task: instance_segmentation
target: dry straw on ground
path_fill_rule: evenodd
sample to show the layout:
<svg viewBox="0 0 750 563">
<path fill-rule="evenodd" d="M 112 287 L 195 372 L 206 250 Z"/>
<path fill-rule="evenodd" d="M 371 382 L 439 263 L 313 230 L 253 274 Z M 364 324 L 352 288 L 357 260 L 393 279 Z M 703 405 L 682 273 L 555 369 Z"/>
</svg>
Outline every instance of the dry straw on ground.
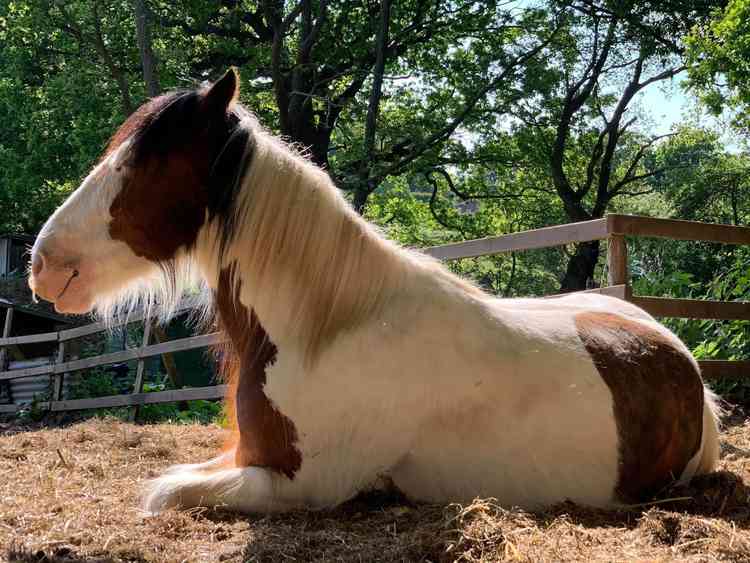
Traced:
<svg viewBox="0 0 750 563">
<path fill-rule="evenodd" d="M 30 430 L 7 425 L 0 435 L 0 543 L 8 560 L 21 562 L 222 561 L 530 561 L 750 561 L 750 509 L 746 484 L 750 482 L 750 421 L 736 420 L 724 432 L 722 472 L 700 479 L 688 489 L 665 491 L 660 502 L 623 511 L 601 511 L 563 503 L 540 515 L 504 508 L 487 498 L 465 506 L 412 505 L 400 498 L 379 494 L 364 495 L 333 511 L 249 517 L 216 511 L 169 512 L 155 517 L 145 517 L 138 511 L 138 484 L 173 463 L 202 461 L 214 453 L 222 441 L 222 430 L 215 426 L 179 425 L 138 426 L 111 420 L 92 420 L 62 428 Z"/>
</svg>

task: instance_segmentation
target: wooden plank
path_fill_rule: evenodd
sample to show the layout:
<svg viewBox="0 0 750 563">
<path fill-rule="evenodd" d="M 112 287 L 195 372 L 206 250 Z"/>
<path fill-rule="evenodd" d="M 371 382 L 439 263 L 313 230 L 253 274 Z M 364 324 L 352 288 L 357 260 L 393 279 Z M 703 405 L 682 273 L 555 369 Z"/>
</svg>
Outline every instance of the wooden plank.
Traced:
<svg viewBox="0 0 750 563">
<path fill-rule="evenodd" d="M 91 324 L 73 328 L 71 329 L 66 329 L 59 332 L 59 341 L 65 341 L 105 331 L 120 325 L 113 324 L 107 325 L 102 322 L 97 322 Z"/>
<path fill-rule="evenodd" d="M 179 374 L 173 353 L 163 353 L 161 359 L 172 387 L 175 388 L 179 388 L 183 387 L 183 383 Z M 156 343 L 160 343 L 170 341 L 164 328 L 157 324 L 154 324 L 153 329 L 154 338 Z"/>
<path fill-rule="evenodd" d="M 70 361 L 55 366 L 55 373 L 61 373 L 86 369 L 116 363 L 120 363 L 138 359 L 139 355 L 138 349 L 130 349 L 102 355 Z"/>
<path fill-rule="evenodd" d="M 708 241 L 717 243 L 750 245 L 750 228 L 730 225 L 681 220 L 667 219 L 615 214 L 610 214 L 606 216 L 608 234 L 666 238 L 676 240 Z"/>
<path fill-rule="evenodd" d="M 606 295 L 626 300 L 628 300 L 631 293 L 631 289 L 628 285 L 621 284 L 621 285 L 596 288 L 569 293 L 564 293 L 546 296 L 542 297 L 546 299 L 550 299 L 563 297 L 574 294 L 588 293 L 592 293 Z"/>
<path fill-rule="evenodd" d="M 0 339 L 0 347 L 5 346 L 24 344 L 44 342 L 54 342 L 58 341 L 58 332 L 50 332 L 48 333 L 44 333 L 4 338 Z"/>
<path fill-rule="evenodd" d="M 3 339 L 6 339 L 10 337 L 14 309 L 11 307 L 7 307 L 5 316 L 4 321 L 4 326 L 2 336 Z"/>
<path fill-rule="evenodd" d="M 10 337 L 13 317 L 13 307 L 7 307 L 6 310 L 2 335 L 2 339 L 6 339 Z M 0 372 L 4 372 L 7 368 L 6 361 L 8 350 L 4 347 L 0 346 Z M 11 398 L 8 400 L 12 400 L 10 388 L 8 385 L 7 390 L 7 395 Z"/>
<path fill-rule="evenodd" d="M 621 235 L 612 235 L 607 240 L 607 246 L 608 286 L 614 286 L 623 285 L 628 283 L 628 269 L 627 246 L 625 237 Z"/>
<path fill-rule="evenodd" d="M 52 399 L 54 401 L 59 401 L 62 397 L 63 381 L 65 374 L 61 372 L 55 374 L 54 379 Z M 57 365 L 63 364 L 65 360 L 65 342 L 59 342 L 58 347 L 58 352 L 56 360 Z"/>
<path fill-rule="evenodd" d="M 133 313 L 132 315 L 115 319 L 109 322 L 97 322 L 79 327 L 60 331 L 60 340 L 64 341 L 82 337 L 101 332 L 109 331 L 117 329 L 125 325 L 141 321 L 145 316 L 141 313 Z"/>
<path fill-rule="evenodd" d="M 142 358 L 138 360 L 136 374 L 133 389 L 133 394 L 139 394 L 143 392 L 144 375 L 145 367 L 145 360 Z M 149 344 L 152 325 L 153 323 L 150 318 L 144 320 L 143 336 L 141 344 L 141 349 L 146 348 Z M 131 421 L 135 421 L 139 410 L 137 406 L 129 413 L 129 418 Z"/>
<path fill-rule="evenodd" d="M 227 339 L 225 334 L 218 332 L 208 334 L 190 337 L 151 345 L 142 349 L 141 357 L 150 357 L 170 352 L 175 352 L 210 346 L 223 342 Z"/>
<path fill-rule="evenodd" d="M 109 364 L 118 363 L 156 356 L 168 352 L 176 352 L 205 347 L 225 341 L 226 337 L 223 333 L 216 332 L 205 335 L 201 335 L 149 346 L 143 348 L 125 350 L 93 357 L 69 361 L 56 365 L 44 366 L 0 372 L 0 380 L 7 379 L 12 379 L 48 373 L 63 373 L 91 368 Z"/>
<path fill-rule="evenodd" d="M 16 413 L 19 409 L 18 405 L 12 404 L 0 404 L 0 413 L 3 413 L 12 414 Z"/>
<path fill-rule="evenodd" d="M 738 379 L 742 379 L 746 378 L 750 381 L 750 361 L 705 360 L 698 361 L 701 369 L 703 377 L 707 380 L 725 378 Z"/>
<path fill-rule="evenodd" d="M 189 350 L 209 346 L 221 342 L 226 338 L 223 334 L 217 332 L 206 335 L 201 335 L 143 347 L 135 349 L 131 349 L 79 360 L 68 362 L 56 367 L 56 371 L 74 371 L 98 366 L 147 358 L 160 355 L 166 352 L 175 352 Z"/>
<path fill-rule="evenodd" d="M 39 375 L 54 373 L 55 366 L 51 364 L 30 368 L 26 368 L 10 370 L 0 372 L 0 380 L 8 380 Z"/>
<path fill-rule="evenodd" d="M 727 302 L 717 301 L 653 297 L 649 296 L 633 296 L 628 300 L 656 317 L 737 320 L 750 320 L 750 302 Z"/>
<path fill-rule="evenodd" d="M 86 399 L 68 400 L 52 402 L 47 405 L 51 411 L 58 411 L 81 410 L 95 408 L 103 408 L 137 406 L 139 405 L 202 399 L 205 400 L 222 399 L 227 391 L 227 385 L 219 385 L 215 386 L 164 391 L 150 393 L 128 394 Z"/>
<path fill-rule="evenodd" d="M 145 362 L 142 355 L 137 364 L 136 377 L 134 383 L 134 393 L 142 393 L 143 389 L 143 378 L 145 367 Z M 148 346 L 151 332 L 152 323 L 150 319 L 144 321 L 144 331 L 141 346 L 141 350 L 145 350 Z"/>
<path fill-rule="evenodd" d="M 421 251 L 436 258 L 448 260 L 462 258 L 468 258 L 522 250 L 526 250 L 558 246 L 566 244 L 596 240 L 608 238 L 606 218 L 548 227 L 500 236 L 473 240 L 426 248 Z"/>
<path fill-rule="evenodd" d="M 61 341 L 68 340 L 116 328 L 126 324 L 142 321 L 145 317 L 144 311 L 135 311 L 127 316 L 121 317 L 108 323 L 98 322 L 83 326 L 64 330 L 59 333 Z M 178 315 L 197 307 L 200 302 L 198 298 L 186 298 L 175 310 L 174 315 Z"/>
<path fill-rule="evenodd" d="M 631 294 L 631 290 L 629 286 L 625 284 L 620 284 L 611 286 L 589 289 L 577 293 L 595 293 L 615 297 L 626 300 L 630 298 Z"/>
</svg>

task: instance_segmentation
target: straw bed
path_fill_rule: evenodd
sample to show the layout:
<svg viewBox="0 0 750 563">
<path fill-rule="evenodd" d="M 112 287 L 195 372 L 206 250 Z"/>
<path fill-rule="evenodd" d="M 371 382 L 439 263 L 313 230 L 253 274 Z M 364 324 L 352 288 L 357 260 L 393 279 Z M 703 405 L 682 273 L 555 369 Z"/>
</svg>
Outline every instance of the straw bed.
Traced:
<svg viewBox="0 0 750 563">
<path fill-rule="evenodd" d="M 250 517 L 212 510 L 171 511 L 155 517 L 143 517 L 138 508 L 139 483 L 174 463 L 202 461 L 215 454 L 222 441 L 222 430 L 216 426 L 172 425 L 139 426 L 112 420 L 91 420 L 63 428 L 27 429 L 6 425 L 0 436 L 0 543 L 8 560 L 25 562 L 142 561 L 154 562 L 209 561 L 534 561 L 749 561 L 750 553 L 750 511 L 746 483 L 750 482 L 750 422 L 738 420 L 724 432 L 721 471 L 697 480 L 687 489 L 667 491 L 656 502 L 624 511 L 602 511 L 564 503 L 540 514 L 502 508 L 491 499 L 480 499 L 468 506 L 413 505 L 395 495 L 366 494 L 333 511 Z"/>
</svg>

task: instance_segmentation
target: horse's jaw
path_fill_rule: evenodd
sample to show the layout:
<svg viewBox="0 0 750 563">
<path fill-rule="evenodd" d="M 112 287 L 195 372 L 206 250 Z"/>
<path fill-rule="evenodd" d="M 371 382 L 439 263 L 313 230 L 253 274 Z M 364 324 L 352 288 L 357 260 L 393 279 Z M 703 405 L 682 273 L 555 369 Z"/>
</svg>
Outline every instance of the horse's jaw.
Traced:
<svg viewBox="0 0 750 563">
<path fill-rule="evenodd" d="M 94 302 L 92 298 L 85 294 L 79 294 L 79 295 L 68 297 L 69 296 L 64 296 L 54 302 L 54 308 L 56 312 L 63 314 L 67 314 L 84 315 L 92 312 L 94 306 Z"/>
</svg>

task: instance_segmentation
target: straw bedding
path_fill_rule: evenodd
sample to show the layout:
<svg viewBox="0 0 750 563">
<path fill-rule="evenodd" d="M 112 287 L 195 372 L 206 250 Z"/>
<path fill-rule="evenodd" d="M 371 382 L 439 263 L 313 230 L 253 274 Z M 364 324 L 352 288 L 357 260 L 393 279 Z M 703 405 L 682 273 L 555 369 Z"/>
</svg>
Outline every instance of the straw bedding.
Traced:
<svg viewBox="0 0 750 563">
<path fill-rule="evenodd" d="M 114 420 L 90 420 L 63 427 L 20 427 L 15 424 L 0 425 L 0 547 L 0 555 L 13 562 L 70 562 L 307 561 L 750 561 L 750 509 L 747 485 L 750 481 L 750 420 L 735 415 L 723 433 L 721 471 L 695 481 L 689 488 L 665 491 L 656 502 L 622 511 L 596 510 L 565 503 L 538 514 L 500 507 L 491 499 L 479 499 L 467 506 L 415 505 L 395 495 L 368 493 L 332 511 L 271 516 L 244 516 L 214 510 L 172 511 L 153 517 L 144 517 L 138 507 L 139 483 L 172 464 L 205 460 L 220 448 L 223 430 L 216 426 L 168 425 L 139 426 Z"/>
</svg>

